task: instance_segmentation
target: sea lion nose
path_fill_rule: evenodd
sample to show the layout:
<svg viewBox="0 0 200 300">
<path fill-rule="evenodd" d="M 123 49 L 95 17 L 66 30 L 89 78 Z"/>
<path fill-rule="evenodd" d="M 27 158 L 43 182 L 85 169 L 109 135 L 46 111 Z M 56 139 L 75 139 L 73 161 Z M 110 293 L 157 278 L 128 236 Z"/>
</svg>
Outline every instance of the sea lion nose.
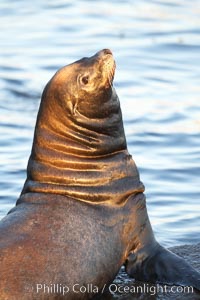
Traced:
<svg viewBox="0 0 200 300">
<path fill-rule="evenodd" d="M 105 55 L 109 55 L 107 54 L 113 55 L 110 49 L 105 49 L 101 50 L 95 54 L 100 57 L 101 57 Z"/>
<path fill-rule="evenodd" d="M 105 54 L 111 54 L 112 56 L 112 53 L 110 49 L 104 49 L 101 51 Z"/>
</svg>

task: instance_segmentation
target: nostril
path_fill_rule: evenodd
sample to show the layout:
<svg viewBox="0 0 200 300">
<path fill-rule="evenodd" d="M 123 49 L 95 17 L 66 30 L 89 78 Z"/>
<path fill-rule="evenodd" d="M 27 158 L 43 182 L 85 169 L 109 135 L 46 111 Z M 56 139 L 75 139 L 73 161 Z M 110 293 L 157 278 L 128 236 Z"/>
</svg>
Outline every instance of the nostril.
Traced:
<svg viewBox="0 0 200 300">
<path fill-rule="evenodd" d="M 96 56 L 103 57 L 105 55 L 109 55 L 107 54 L 112 55 L 112 53 L 110 49 L 104 49 L 102 50 L 101 50 L 94 55 Z"/>
<path fill-rule="evenodd" d="M 103 50 L 104 54 L 111 54 L 112 56 L 112 53 L 110 49 L 103 49 L 102 52 Z"/>
</svg>

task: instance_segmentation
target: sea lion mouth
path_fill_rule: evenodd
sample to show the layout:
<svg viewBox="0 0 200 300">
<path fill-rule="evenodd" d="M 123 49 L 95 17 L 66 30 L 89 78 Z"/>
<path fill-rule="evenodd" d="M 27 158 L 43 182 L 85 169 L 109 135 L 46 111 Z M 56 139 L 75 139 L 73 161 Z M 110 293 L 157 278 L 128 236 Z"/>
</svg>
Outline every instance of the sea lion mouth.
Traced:
<svg viewBox="0 0 200 300">
<path fill-rule="evenodd" d="M 116 64 L 114 60 L 115 59 L 109 59 L 105 64 L 106 71 L 108 75 L 108 82 L 111 87 L 113 84 L 114 76 L 115 74 Z"/>
<path fill-rule="evenodd" d="M 102 65 L 102 69 L 103 77 L 107 77 L 107 81 L 108 87 L 113 85 L 113 82 L 115 73 L 116 65 L 115 61 L 113 57 L 112 51 L 109 49 L 103 49 L 96 53 L 94 56 Z"/>
</svg>

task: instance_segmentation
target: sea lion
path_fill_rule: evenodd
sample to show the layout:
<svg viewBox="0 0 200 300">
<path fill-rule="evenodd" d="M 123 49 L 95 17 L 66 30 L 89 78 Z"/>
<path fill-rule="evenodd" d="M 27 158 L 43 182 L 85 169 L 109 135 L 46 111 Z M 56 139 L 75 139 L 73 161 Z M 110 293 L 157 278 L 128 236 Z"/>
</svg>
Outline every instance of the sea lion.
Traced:
<svg viewBox="0 0 200 300">
<path fill-rule="evenodd" d="M 113 280 L 121 267 L 125 262 L 127 273 L 139 280 L 172 284 L 191 285 L 200 290 L 200 274 L 191 267 L 182 259 L 161 247 L 155 240 L 146 210 L 144 187 L 140 180 L 137 168 L 127 149 L 119 100 L 113 85 L 115 64 L 111 50 L 105 49 L 91 57 L 82 59 L 60 69 L 47 84 L 43 93 L 36 124 L 32 150 L 28 164 L 26 181 L 16 205 L 0 223 L 0 294 L 2 300 L 55 299 L 90 299 L 101 293 Z"/>
</svg>

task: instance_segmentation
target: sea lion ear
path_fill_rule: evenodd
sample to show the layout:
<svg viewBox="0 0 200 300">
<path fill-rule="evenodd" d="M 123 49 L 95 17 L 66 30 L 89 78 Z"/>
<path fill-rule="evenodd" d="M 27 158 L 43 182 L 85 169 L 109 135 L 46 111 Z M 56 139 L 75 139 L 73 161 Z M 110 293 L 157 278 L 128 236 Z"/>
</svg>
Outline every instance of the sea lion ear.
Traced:
<svg viewBox="0 0 200 300">
<path fill-rule="evenodd" d="M 77 110 L 77 103 L 73 104 L 75 103 L 69 102 L 69 106 L 67 107 L 69 107 L 69 111 L 71 115 L 75 115 Z"/>
</svg>

